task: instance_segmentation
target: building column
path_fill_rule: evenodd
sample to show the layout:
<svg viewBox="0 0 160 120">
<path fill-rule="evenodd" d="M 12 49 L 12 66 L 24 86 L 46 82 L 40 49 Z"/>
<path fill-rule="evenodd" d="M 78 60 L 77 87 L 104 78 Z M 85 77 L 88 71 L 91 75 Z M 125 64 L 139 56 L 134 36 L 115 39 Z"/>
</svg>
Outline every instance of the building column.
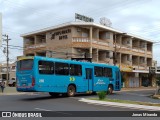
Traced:
<svg viewBox="0 0 160 120">
<path fill-rule="evenodd" d="M 119 68 L 121 65 L 121 52 L 120 55 L 120 59 Z"/>
<path fill-rule="evenodd" d="M 90 37 L 89 35 L 90 43 L 90 48 L 89 52 L 90 54 L 90 58 L 92 58 L 92 31 L 93 33 L 92 29 L 94 28 L 90 27 Z"/>
<path fill-rule="evenodd" d="M 132 55 L 129 55 L 130 65 L 131 67 L 132 65 Z"/>
<path fill-rule="evenodd" d="M 98 64 L 99 60 L 98 57 L 99 59 L 99 55 L 98 52 L 99 54 L 99 49 L 97 49 L 97 55 L 96 53 L 97 61 Z"/>
<path fill-rule="evenodd" d="M 34 39 L 34 45 L 38 44 L 37 43 L 37 36 L 35 34 Z"/>
</svg>

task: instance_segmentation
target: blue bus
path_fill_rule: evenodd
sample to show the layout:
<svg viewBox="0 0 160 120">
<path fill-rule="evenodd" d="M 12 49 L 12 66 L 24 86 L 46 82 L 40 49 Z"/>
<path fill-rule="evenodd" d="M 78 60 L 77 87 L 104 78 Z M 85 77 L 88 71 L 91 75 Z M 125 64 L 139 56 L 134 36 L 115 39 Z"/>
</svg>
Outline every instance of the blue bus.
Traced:
<svg viewBox="0 0 160 120">
<path fill-rule="evenodd" d="M 66 94 L 71 97 L 75 95 L 77 93 L 95 93 L 99 91 L 105 91 L 111 93 L 114 91 L 120 91 L 121 87 L 121 76 L 119 68 L 117 66 L 113 66 L 106 64 L 102 64 L 86 62 L 82 62 L 78 61 L 61 59 L 51 58 L 36 56 L 31 57 L 27 56 L 25 57 L 18 57 L 17 62 L 16 72 L 17 84 L 17 91 L 28 92 L 49 92 L 50 96 L 55 96 L 59 94 Z"/>
</svg>

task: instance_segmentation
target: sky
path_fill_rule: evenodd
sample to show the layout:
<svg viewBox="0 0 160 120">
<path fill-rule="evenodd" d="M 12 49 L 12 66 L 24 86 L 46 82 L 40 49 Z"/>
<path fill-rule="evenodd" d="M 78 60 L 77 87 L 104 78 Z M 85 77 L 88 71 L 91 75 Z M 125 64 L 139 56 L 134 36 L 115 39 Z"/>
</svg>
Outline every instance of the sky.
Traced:
<svg viewBox="0 0 160 120">
<path fill-rule="evenodd" d="M 20 36 L 22 34 L 52 26 L 60 24 L 67 22 L 75 21 L 75 12 L 87 16 L 92 17 L 96 23 L 99 23 L 100 18 L 105 17 L 109 19 L 112 23 L 112 27 L 126 33 L 131 33 L 140 36 L 144 38 L 149 39 L 154 42 L 153 47 L 153 59 L 157 61 L 160 67 L 160 56 L 159 52 L 160 42 L 160 17 L 159 13 L 160 9 L 160 0 L 78 0 L 20 0 L 0 0 L 0 13 L 2 13 L 2 35 L 7 34 L 11 40 L 9 42 L 9 54 L 10 62 L 14 62 L 17 56 L 23 55 L 23 40 Z M 2 52 L 6 46 L 6 42 L 2 40 L 2 45 L 0 48 L 0 63 L 6 62 L 6 55 Z"/>
</svg>

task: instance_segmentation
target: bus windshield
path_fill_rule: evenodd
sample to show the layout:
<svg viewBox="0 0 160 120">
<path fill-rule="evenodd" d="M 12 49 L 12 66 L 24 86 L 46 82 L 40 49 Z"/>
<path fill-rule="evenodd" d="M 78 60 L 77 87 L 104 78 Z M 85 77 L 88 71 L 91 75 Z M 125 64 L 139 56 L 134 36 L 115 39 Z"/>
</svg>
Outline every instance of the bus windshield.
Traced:
<svg viewBox="0 0 160 120">
<path fill-rule="evenodd" d="M 33 66 L 33 59 L 24 59 L 26 60 L 22 60 L 18 61 L 17 66 L 18 66 L 18 70 L 31 70 Z"/>
</svg>

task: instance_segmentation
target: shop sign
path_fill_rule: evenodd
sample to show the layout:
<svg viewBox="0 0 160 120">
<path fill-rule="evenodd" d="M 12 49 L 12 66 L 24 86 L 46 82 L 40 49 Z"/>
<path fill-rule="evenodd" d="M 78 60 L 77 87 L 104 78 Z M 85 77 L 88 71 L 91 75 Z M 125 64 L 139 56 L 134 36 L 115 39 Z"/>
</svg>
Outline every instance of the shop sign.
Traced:
<svg viewBox="0 0 160 120">
<path fill-rule="evenodd" d="M 75 19 L 81 20 L 87 22 L 94 22 L 94 19 L 86 16 L 75 13 Z"/>
<path fill-rule="evenodd" d="M 68 35 L 67 34 L 71 33 L 71 29 L 67 29 L 63 30 L 52 33 L 51 38 L 51 40 L 55 39 L 56 35 L 57 36 L 59 37 L 59 41 L 60 40 L 68 39 Z"/>
</svg>

